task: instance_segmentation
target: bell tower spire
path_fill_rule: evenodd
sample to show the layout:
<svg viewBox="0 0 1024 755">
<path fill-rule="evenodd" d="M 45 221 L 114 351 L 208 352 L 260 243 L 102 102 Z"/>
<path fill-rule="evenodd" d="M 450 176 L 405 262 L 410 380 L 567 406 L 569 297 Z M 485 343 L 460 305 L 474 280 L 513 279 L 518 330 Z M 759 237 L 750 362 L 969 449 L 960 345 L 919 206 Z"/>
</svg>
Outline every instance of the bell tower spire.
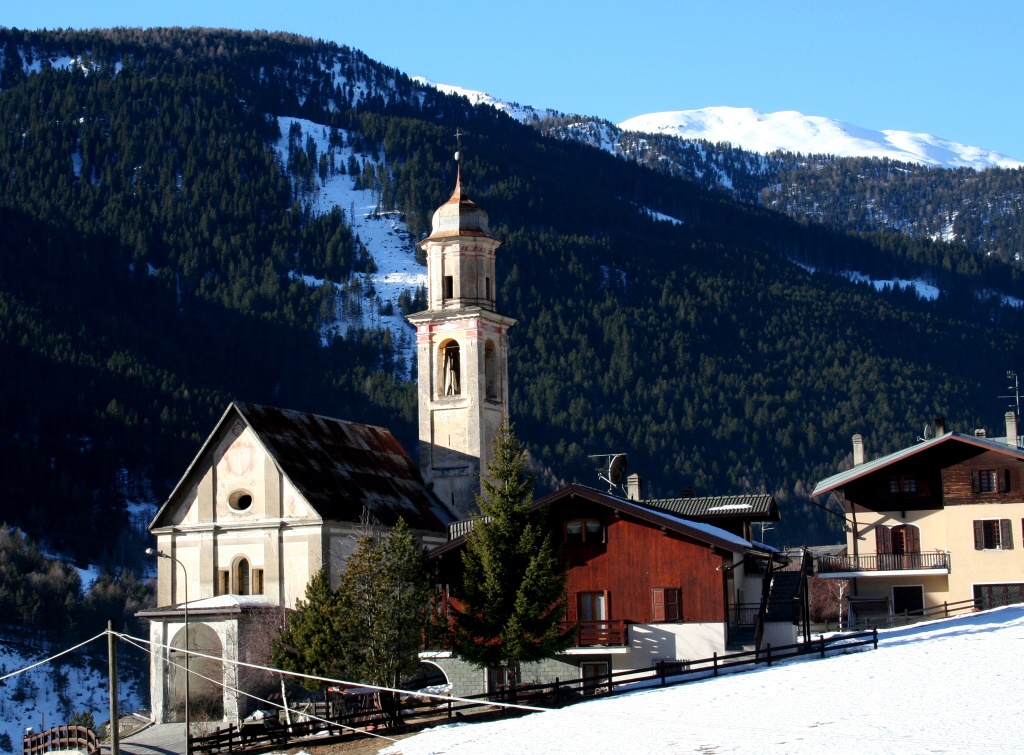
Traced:
<svg viewBox="0 0 1024 755">
<path fill-rule="evenodd" d="M 490 458 L 493 440 L 508 413 L 507 332 L 516 321 L 496 312 L 495 253 L 501 242 L 490 235 L 487 213 L 465 194 L 459 165 L 453 195 L 433 213 L 431 234 L 419 244 L 428 259 L 428 310 L 407 316 L 417 331 L 417 340 L 420 468 L 424 479 L 439 497 L 461 515 L 467 516 L 476 510 L 476 495 L 481 492 L 481 476 Z"/>
</svg>

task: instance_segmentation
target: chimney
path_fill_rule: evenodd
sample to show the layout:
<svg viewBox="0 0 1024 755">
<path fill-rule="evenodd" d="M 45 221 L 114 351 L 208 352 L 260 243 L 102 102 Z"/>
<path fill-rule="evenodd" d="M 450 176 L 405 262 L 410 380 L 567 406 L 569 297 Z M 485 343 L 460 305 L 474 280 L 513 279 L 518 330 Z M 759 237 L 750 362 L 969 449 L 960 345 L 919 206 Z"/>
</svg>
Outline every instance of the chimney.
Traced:
<svg viewBox="0 0 1024 755">
<path fill-rule="evenodd" d="M 982 428 L 977 428 L 974 432 L 974 436 L 978 438 L 987 438 L 987 433 L 986 429 Z"/>
<path fill-rule="evenodd" d="M 627 499 L 633 501 L 642 501 L 642 478 L 637 474 L 635 473 L 628 476 L 626 480 Z"/>
<path fill-rule="evenodd" d="M 1008 411 L 1005 415 L 1006 435 L 1006 444 L 1014 448 L 1018 447 L 1018 431 L 1016 414 L 1012 411 Z"/>
<path fill-rule="evenodd" d="M 945 417 L 942 415 L 936 415 L 933 422 L 934 430 L 934 437 L 938 437 L 946 433 L 945 424 Z"/>
<path fill-rule="evenodd" d="M 864 441 L 862 435 L 858 433 L 853 436 L 853 460 L 854 466 L 858 466 L 864 464 L 865 460 L 865 456 Z"/>
</svg>

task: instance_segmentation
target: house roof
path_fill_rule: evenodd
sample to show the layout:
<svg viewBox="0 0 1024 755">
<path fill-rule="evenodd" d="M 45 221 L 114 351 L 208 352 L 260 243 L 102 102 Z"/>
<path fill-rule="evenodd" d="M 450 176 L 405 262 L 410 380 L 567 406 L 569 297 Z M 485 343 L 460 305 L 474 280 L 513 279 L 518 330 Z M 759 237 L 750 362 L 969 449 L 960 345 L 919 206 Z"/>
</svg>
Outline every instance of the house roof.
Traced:
<svg viewBox="0 0 1024 755">
<path fill-rule="evenodd" d="M 323 520 L 358 522 L 365 507 L 383 524 L 390 527 L 401 516 L 411 528 L 443 531 L 455 517 L 424 484 L 418 469 L 388 429 L 303 412 L 249 403 L 232 402 L 184 475 L 149 527 L 160 526 L 170 505 L 202 471 L 201 461 L 220 438 L 227 425 L 239 418 L 252 430 L 281 472 Z"/>
<path fill-rule="evenodd" d="M 767 494 L 751 494 L 749 495 L 714 496 L 645 500 L 639 502 L 641 505 L 665 511 L 689 519 L 741 518 L 750 521 L 779 521 L 781 517 L 774 496 Z"/>
<path fill-rule="evenodd" d="M 614 496 L 583 485 L 571 484 L 533 502 L 534 509 L 550 506 L 572 498 L 583 499 L 606 507 L 649 523 L 734 553 L 743 553 L 758 549 L 749 541 L 713 525 L 701 522 L 689 521 L 669 513 L 649 508 L 642 504 Z M 466 527 L 453 526 L 453 532 L 462 532 L 457 537 L 431 551 L 431 556 L 440 555 L 461 546 L 472 527 L 471 520 L 465 520 Z"/>
<path fill-rule="evenodd" d="M 1010 445 L 997 439 L 983 438 L 972 435 L 967 435 L 951 431 L 939 436 L 864 463 L 820 481 L 811 493 L 811 497 L 822 495 L 843 487 L 847 484 L 897 462 L 949 443 L 960 443 L 977 447 L 982 450 L 994 451 L 1018 459 L 1024 460 L 1024 449 Z"/>
</svg>

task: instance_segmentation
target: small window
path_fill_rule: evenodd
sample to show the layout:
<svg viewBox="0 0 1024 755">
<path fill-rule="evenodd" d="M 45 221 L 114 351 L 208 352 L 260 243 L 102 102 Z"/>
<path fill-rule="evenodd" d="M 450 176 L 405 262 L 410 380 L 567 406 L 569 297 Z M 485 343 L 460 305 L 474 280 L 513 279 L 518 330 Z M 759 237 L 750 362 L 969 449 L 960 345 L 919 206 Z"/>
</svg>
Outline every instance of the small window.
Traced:
<svg viewBox="0 0 1024 755">
<path fill-rule="evenodd" d="M 218 578 L 218 595 L 225 595 L 230 594 L 231 589 L 230 582 L 230 570 L 224 569 L 219 571 Z"/>
<path fill-rule="evenodd" d="M 681 621 L 681 590 L 677 588 L 652 588 L 652 622 L 664 622 Z"/>
<path fill-rule="evenodd" d="M 241 595 L 250 595 L 250 568 L 249 563 L 244 557 L 238 561 L 236 568 L 236 594 Z"/>
<path fill-rule="evenodd" d="M 1005 519 L 974 520 L 975 550 L 1009 550 L 1013 548 L 1012 537 L 1012 528 L 1010 520 Z"/>
<path fill-rule="evenodd" d="M 915 478 L 903 476 L 904 477 L 892 477 L 889 481 L 889 491 L 891 495 L 917 495 L 917 482 Z"/>
<path fill-rule="evenodd" d="M 264 581 L 263 577 L 264 573 L 263 568 L 252 569 L 251 578 L 252 595 L 260 595 L 264 594 Z"/>
<path fill-rule="evenodd" d="M 605 542 L 605 528 L 601 520 L 591 519 L 582 519 L 578 520 L 572 520 L 565 523 L 565 543 L 570 544 L 596 544 Z"/>
<path fill-rule="evenodd" d="M 489 300 L 492 298 L 491 293 L 491 281 L 489 277 L 485 277 L 485 298 Z"/>
<path fill-rule="evenodd" d="M 454 281 L 453 276 L 448 275 L 443 278 L 443 298 L 447 299 L 454 298 Z"/>
<path fill-rule="evenodd" d="M 250 508 L 253 502 L 253 496 L 248 492 L 243 490 L 239 490 L 232 493 L 229 497 L 229 504 L 230 508 L 236 511 L 244 511 Z"/>
<path fill-rule="evenodd" d="M 978 478 L 979 482 L 978 487 L 978 492 L 995 492 L 997 489 L 997 477 L 996 470 L 982 470 L 978 472 Z"/>
</svg>

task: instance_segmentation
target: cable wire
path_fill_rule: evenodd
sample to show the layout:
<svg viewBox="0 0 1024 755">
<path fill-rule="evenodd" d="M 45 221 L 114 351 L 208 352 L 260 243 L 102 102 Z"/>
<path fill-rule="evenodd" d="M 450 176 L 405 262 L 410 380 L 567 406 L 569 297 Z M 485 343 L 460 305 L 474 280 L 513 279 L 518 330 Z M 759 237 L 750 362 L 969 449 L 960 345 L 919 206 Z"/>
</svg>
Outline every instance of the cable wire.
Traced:
<svg viewBox="0 0 1024 755">
<path fill-rule="evenodd" d="M 0 682 L 18 675 L 38 666 L 48 663 L 66 654 L 74 651 L 108 634 L 109 630 L 105 630 L 91 638 L 61 652 L 23 668 L 0 677 Z"/>
</svg>

